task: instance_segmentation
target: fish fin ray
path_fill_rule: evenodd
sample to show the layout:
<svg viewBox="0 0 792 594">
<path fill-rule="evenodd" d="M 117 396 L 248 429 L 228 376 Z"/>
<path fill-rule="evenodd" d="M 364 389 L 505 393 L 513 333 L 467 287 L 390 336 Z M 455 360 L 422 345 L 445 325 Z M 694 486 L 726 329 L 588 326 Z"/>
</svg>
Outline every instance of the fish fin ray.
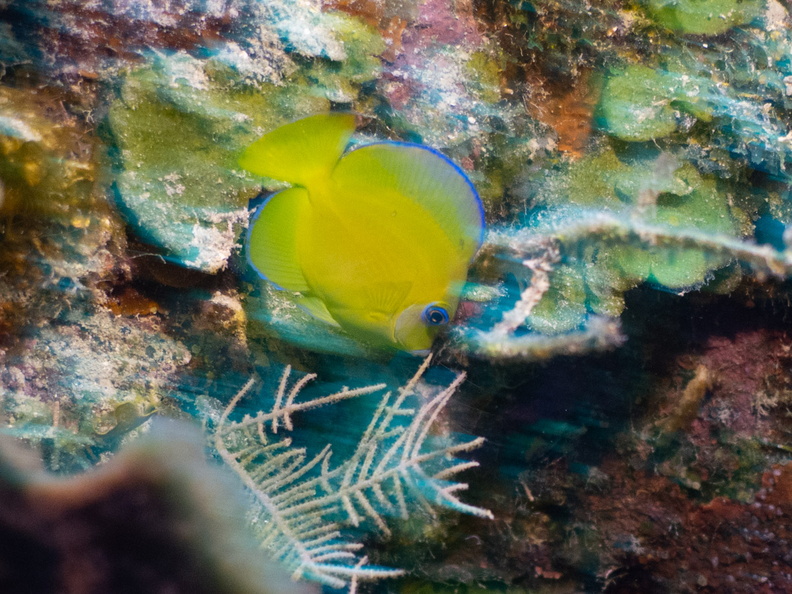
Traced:
<svg viewBox="0 0 792 594">
<path fill-rule="evenodd" d="M 322 113 L 298 120 L 275 129 L 258 139 L 245 150 L 239 160 L 240 166 L 246 170 L 257 175 L 287 182 L 292 184 L 308 187 L 313 183 L 329 176 L 345 149 L 356 127 L 354 114 L 346 113 Z"/>
<path fill-rule="evenodd" d="M 389 186 L 416 202 L 431 215 L 453 243 L 459 247 L 461 253 L 471 258 L 481 245 L 484 227 L 484 213 L 481 201 L 474 187 L 462 170 L 441 153 L 425 146 L 398 142 L 382 142 L 367 145 L 351 151 L 341 160 L 333 173 L 333 178 L 340 183 L 375 188 Z M 368 199 L 373 200 L 386 194 L 371 191 Z"/>
<path fill-rule="evenodd" d="M 312 296 L 300 296 L 297 301 L 298 306 L 316 318 L 336 327 L 341 327 L 332 316 L 325 304 L 320 298 Z"/>
<path fill-rule="evenodd" d="M 246 241 L 248 260 L 261 277 L 273 283 L 280 289 L 292 291 L 307 291 L 309 287 L 302 272 L 298 256 L 297 234 L 299 221 L 304 219 L 304 214 L 308 207 L 307 190 L 300 188 L 289 188 L 273 195 L 257 209 L 248 231 Z"/>
<path fill-rule="evenodd" d="M 402 281 L 400 282 L 381 282 L 373 283 L 366 288 L 367 300 L 373 311 L 389 313 L 395 313 L 397 309 L 403 302 L 412 288 L 413 283 L 408 281 Z"/>
</svg>

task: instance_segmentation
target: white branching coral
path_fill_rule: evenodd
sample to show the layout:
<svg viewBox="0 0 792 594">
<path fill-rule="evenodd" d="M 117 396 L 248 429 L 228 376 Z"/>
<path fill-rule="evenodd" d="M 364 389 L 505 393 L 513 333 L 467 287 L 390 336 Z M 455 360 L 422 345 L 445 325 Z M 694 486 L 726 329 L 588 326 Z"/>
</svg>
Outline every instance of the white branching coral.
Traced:
<svg viewBox="0 0 792 594">
<path fill-rule="evenodd" d="M 379 384 L 356 389 L 344 389 L 336 393 L 304 402 L 296 402 L 302 388 L 316 375 L 304 376 L 288 389 L 291 367 L 285 369 L 271 410 L 233 423 L 229 420 L 238 403 L 253 387 L 255 380 L 251 379 L 228 404 L 214 432 L 214 444 L 221 457 L 242 480 L 253 496 L 256 520 L 254 526 L 262 545 L 291 570 L 295 579 L 304 578 L 335 587 L 349 586 L 354 591 L 359 581 L 399 576 L 403 570 L 369 565 L 361 544 L 344 537 L 342 528 L 370 522 L 386 535 L 390 533 L 385 516 L 397 516 L 406 519 L 417 506 L 434 516 L 439 506 L 485 518 L 492 518 L 490 511 L 461 502 L 456 493 L 468 486 L 448 480 L 463 470 L 477 466 L 477 462 L 455 459 L 455 455 L 480 447 L 483 438 L 433 448 L 429 443 L 430 429 L 465 377 L 462 373 L 447 387 L 419 406 L 411 408 L 407 403 L 416 397 L 418 385 L 430 362 L 429 356 L 408 383 L 395 393 L 386 392 L 352 455 L 340 464 L 331 465 L 331 445 L 309 459 L 305 448 L 294 447 L 290 438 L 278 434 L 279 428 L 292 431 L 292 415 L 300 411 L 383 390 L 387 386 Z"/>
</svg>

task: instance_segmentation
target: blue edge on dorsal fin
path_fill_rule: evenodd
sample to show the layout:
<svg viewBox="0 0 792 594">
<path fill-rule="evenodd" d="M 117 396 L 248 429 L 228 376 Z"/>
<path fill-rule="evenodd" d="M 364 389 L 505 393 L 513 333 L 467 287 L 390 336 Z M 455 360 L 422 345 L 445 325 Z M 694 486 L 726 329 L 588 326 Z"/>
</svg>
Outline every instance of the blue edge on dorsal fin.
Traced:
<svg viewBox="0 0 792 594">
<path fill-rule="evenodd" d="M 477 249 L 483 244 L 486 224 L 484 207 L 480 197 L 475 187 L 464 171 L 453 161 L 440 151 L 431 147 L 417 143 L 398 141 L 386 140 L 361 145 L 343 153 L 339 161 L 347 154 L 359 149 L 376 145 L 389 145 L 402 146 L 421 149 L 429 152 L 440 158 L 452 167 L 456 173 L 460 175 L 469 188 L 477 206 L 480 222 L 480 228 Z M 265 276 L 252 262 L 249 249 L 251 232 L 256 222 L 261 215 L 267 203 L 281 192 L 274 192 L 262 201 L 254 210 L 255 214 L 251 220 L 245 234 L 246 259 L 250 267 L 254 269 L 260 278 L 270 283 L 278 290 L 285 291 L 286 289 Z M 475 258 L 475 253 L 471 258 Z"/>
<path fill-rule="evenodd" d="M 480 221 L 480 229 L 479 238 L 477 244 L 477 250 L 483 243 L 486 225 L 485 214 L 485 210 L 480 196 L 472 182 L 462 168 L 447 156 L 438 150 L 423 144 L 404 141 L 384 140 L 369 143 L 357 146 L 343 153 L 339 161 L 347 154 L 359 149 L 377 145 L 391 145 L 402 146 L 421 149 L 431 153 L 440 158 L 452 167 L 456 173 L 460 175 L 471 191 L 478 209 Z M 475 253 L 471 258 L 475 257 Z"/>
</svg>

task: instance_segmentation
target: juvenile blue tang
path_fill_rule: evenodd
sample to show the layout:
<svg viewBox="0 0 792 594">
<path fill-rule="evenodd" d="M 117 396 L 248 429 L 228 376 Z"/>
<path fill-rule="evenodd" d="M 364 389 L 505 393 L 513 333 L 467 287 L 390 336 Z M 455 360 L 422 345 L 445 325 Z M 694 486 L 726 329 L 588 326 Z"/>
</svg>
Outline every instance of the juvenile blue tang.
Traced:
<svg viewBox="0 0 792 594">
<path fill-rule="evenodd" d="M 438 331 L 449 323 L 455 314 L 470 262 L 480 246 L 484 228 L 483 208 L 475 189 L 463 172 L 443 155 L 425 146 L 399 142 L 377 142 L 344 152 L 357 125 L 353 114 L 329 113 L 310 116 L 273 130 L 248 147 L 240 159 L 240 166 L 255 174 L 287 182 L 293 186 L 272 196 L 256 211 L 247 236 L 248 259 L 261 276 L 283 290 L 298 293 L 298 303 L 313 315 L 364 342 L 419 353 L 429 349 Z"/>
</svg>

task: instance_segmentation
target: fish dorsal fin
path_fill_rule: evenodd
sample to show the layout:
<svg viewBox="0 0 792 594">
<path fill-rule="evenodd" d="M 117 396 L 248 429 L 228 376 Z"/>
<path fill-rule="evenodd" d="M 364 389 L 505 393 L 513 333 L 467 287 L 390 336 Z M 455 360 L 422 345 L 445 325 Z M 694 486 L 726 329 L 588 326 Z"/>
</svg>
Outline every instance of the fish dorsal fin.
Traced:
<svg viewBox="0 0 792 594">
<path fill-rule="evenodd" d="M 340 327 L 337 321 L 332 316 L 325 304 L 320 298 L 312 296 L 300 296 L 297 301 L 298 306 L 300 307 L 316 318 L 336 327 Z"/>
<path fill-rule="evenodd" d="M 413 283 L 408 281 L 403 281 L 399 282 L 380 282 L 372 283 L 365 288 L 367 302 L 372 311 L 389 313 L 394 313 L 403 302 L 411 290 Z"/>
<path fill-rule="evenodd" d="M 274 283 L 278 288 L 293 291 L 307 291 L 309 287 L 303 275 L 298 256 L 298 240 L 299 224 L 305 221 L 306 212 L 310 207 L 308 203 L 308 192 L 302 188 L 296 187 L 284 190 L 273 195 L 257 209 L 248 231 L 246 243 L 249 262 L 257 271 L 261 277 Z"/>
<path fill-rule="evenodd" d="M 313 181 L 328 177 L 342 155 L 355 129 L 355 115 L 347 113 L 323 113 L 301 119 L 278 128 L 264 135 L 246 149 L 239 160 L 240 166 L 254 174 L 306 187 L 311 186 Z"/>
<path fill-rule="evenodd" d="M 470 259 L 481 245 L 484 227 L 483 205 L 475 189 L 463 171 L 442 154 L 426 146 L 396 142 L 384 142 L 364 146 L 347 153 L 333 172 L 333 178 L 340 184 L 349 184 L 353 187 L 369 187 L 373 189 L 385 187 L 390 187 L 418 204 L 432 216 L 454 244 Z M 387 199 L 387 193 L 371 191 L 368 199 L 376 200 L 380 197 Z"/>
</svg>

